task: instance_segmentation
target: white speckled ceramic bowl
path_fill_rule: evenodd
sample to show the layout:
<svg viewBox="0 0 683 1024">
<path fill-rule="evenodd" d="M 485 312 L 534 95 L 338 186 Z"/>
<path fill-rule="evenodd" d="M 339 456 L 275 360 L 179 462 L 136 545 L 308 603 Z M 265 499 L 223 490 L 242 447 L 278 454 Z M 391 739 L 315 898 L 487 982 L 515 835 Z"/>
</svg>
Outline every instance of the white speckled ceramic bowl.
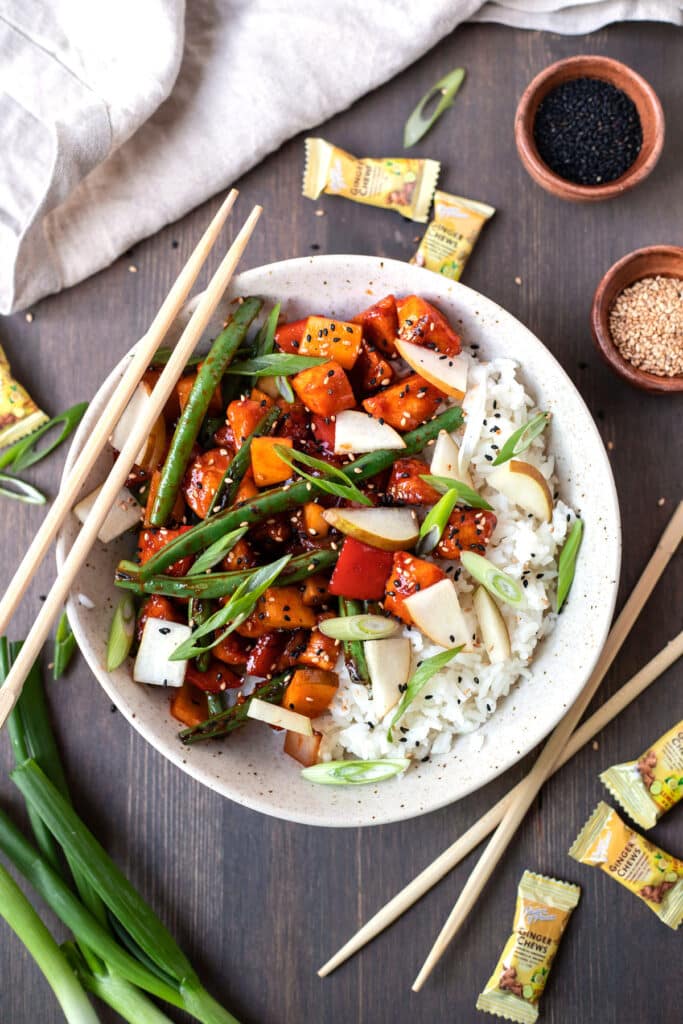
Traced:
<svg viewBox="0 0 683 1024">
<path fill-rule="evenodd" d="M 319 787 L 302 781 L 296 764 L 282 752 L 282 736 L 255 724 L 223 741 L 184 748 L 177 738 L 179 725 L 168 713 L 168 692 L 133 683 L 129 663 L 109 675 L 103 666 L 112 609 L 120 596 L 111 582 L 116 562 L 131 550 L 131 538 L 93 549 L 75 591 L 90 598 L 95 606 L 89 610 L 72 597 L 68 612 L 81 650 L 109 697 L 133 726 L 158 750 L 195 779 L 243 805 L 280 818 L 321 826 L 360 826 L 407 819 L 447 805 L 482 786 L 522 758 L 551 731 L 582 689 L 603 645 L 612 618 L 620 566 L 620 518 L 613 477 L 598 431 L 576 388 L 544 345 L 526 328 L 496 304 L 464 286 L 409 264 L 363 256 L 323 256 L 285 261 L 246 272 L 234 280 L 230 295 L 258 294 L 268 302 L 281 301 L 285 318 L 295 319 L 313 310 L 342 318 L 388 294 L 417 293 L 439 305 L 469 342 L 479 343 L 481 357 L 510 356 L 520 361 L 526 386 L 543 408 L 553 411 L 550 445 L 556 456 L 561 496 L 581 513 L 587 525 L 571 598 L 551 635 L 540 647 L 532 667 L 533 677 L 517 686 L 492 718 L 479 732 L 461 737 L 450 754 L 416 766 L 404 777 L 371 787 Z M 66 463 L 67 472 L 123 372 L 125 358 L 103 383 L 79 427 Z M 60 566 L 76 534 L 77 524 L 73 516 L 60 535 L 56 556 Z M 83 493 L 104 479 L 112 458 L 104 453 Z M 178 325 L 177 337 L 188 315 L 187 310 Z"/>
</svg>

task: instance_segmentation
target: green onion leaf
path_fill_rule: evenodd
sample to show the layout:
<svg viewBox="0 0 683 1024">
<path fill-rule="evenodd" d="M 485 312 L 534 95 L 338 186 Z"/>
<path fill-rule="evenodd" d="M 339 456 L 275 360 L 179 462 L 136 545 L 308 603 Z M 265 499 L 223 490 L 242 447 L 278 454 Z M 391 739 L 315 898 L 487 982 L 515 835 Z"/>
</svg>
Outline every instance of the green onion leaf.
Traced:
<svg viewBox="0 0 683 1024">
<path fill-rule="evenodd" d="M 281 306 L 280 303 L 276 303 L 261 328 L 256 339 L 255 350 L 257 356 L 266 356 L 272 353 L 274 346 L 274 340 Z"/>
<path fill-rule="evenodd" d="M 583 535 L 583 520 L 576 519 L 564 544 L 558 560 L 558 578 L 556 604 L 556 611 L 560 611 L 568 595 L 574 578 L 576 562 Z"/>
<path fill-rule="evenodd" d="M 25 503 L 41 505 L 46 503 L 47 499 L 44 494 L 32 485 L 27 482 L 0 472 L 0 495 Z"/>
<path fill-rule="evenodd" d="M 274 378 L 281 396 L 281 397 L 290 404 L 293 404 L 295 400 L 295 395 L 291 385 L 285 376 L 279 375 Z"/>
<path fill-rule="evenodd" d="M 324 785 L 361 785 L 381 782 L 391 778 L 405 771 L 410 766 L 410 760 L 405 758 L 387 758 L 371 761 L 333 761 L 318 764 L 302 769 L 301 776 L 311 782 Z"/>
<path fill-rule="evenodd" d="M 461 552 L 461 562 L 468 572 L 495 597 L 512 606 L 520 607 L 524 605 L 523 588 L 518 581 L 493 564 L 490 560 L 473 552 Z"/>
<path fill-rule="evenodd" d="M 416 549 L 418 555 L 426 554 L 433 550 L 439 542 L 453 510 L 458 501 L 458 495 L 454 488 L 442 495 L 438 502 L 432 507 L 421 525 L 418 542 Z"/>
<path fill-rule="evenodd" d="M 106 668 L 108 672 L 112 672 L 122 664 L 129 655 L 132 645 L 135 629 L 135 622 L 136 616 L 134 603 L 130 595 L 125 595 L 120 601 L 115 610 L 111 625 L 107 646 L 106 661 Z"/>
<path fill-rule="evenodd" d="M 458 654 L 462 651 L 462 645 L 452 649 L 444 651 L 425 659 L 421 662 L 407 684 L 407 688 L 403 693 L 401 700 L 391 721 L 387 735 L 389 742 L 393 742 L 392 733 L 393 728 L 405 713 L 409 706 L 431 678 L 454 658 Z"/>
<path fill-rule="evenodd" d="M 296 374 L 302 371 L 330 361 L 327 357 L 304 356 L 285 353 L 272 353 L 265 355 L 260 355 L 240 362 L 236 362 L 228 366 L 225 372 L 231 375 L 260 376 L 287 376 Z"/>
<path fill-rule="evenodd" d="M 450 491 L 454 491 L 457 497 L 457 503 L 468 507 L 492 510 L 492 506 L 477 494 L 477 492 L 460 481 L 447 477 L 425 474 L 420 477 L 443 495 Z"/>
<path fill-rule="evenodd" d="M 492 466 L 498 466 L 520 455 L 527 450 L 535 438 L 545 429 L 551 418 L 551 414 L 540 411 L 532 419 L 513 433 L 506 441 L 494 461 Z"/>
<path fill-rule="evenodd" d="M 153 357 L 150 365 L 153 367 L 160 366 L 167 364 L 174 350 L 172 347 L 159 347 Z M 197 365 L 205 357 L 206 353 L 195 353 L 190 356 L 185 364 L 186 368 Z"/>
<path fill-rule="evenodd" d="M 67 670 L 77 646 L 76 640 L 71 627 L 65 610 L 61 616 L 56 630 L 53 666 L 53 678 L 56 680 L 62 677 Z"/>
<path fill-rule="evenodd" d="M 35 432 L 20 440 L 0 454 L 0 469 L 11 466 L 14 471 L 21 471 L 43 459 L 59 446 L 73 431 L 81 419 L 89 403 L 83 402 L 75 405 L 58 416 L 42 424 Z M 44 447 L 39 449 L 35 446 L 38 441 L 60 424 L 64 424 L 61 433 Z"/>
<path fill-rule="evenodd" d="M 274 449 L 277 455 L 301 477 L 313 484 L 321 490 L 332 495 L 367 506 L 373 505 L 370 499 L 351 482 L 346 474 L 336 467 L 319 459 L 293 449 L 288 448 L 283 445 L 276 445 Z M 322 476 L 316 477 L 306 473 L 300 468 L 300 463 L 318 471 Z"/>
<path fill-rule="evenodd" d="M 400 627 L 396 620 L 373 614 L 355 614 L 347 616 L 343 616 L 322 620 L 317 627 L 326 636 L 344 641 L 380 639 L 394 635 Z"/>
<path fill-rule="evenodd" d="M 241 527 L 228 533 L 209 546 L 196 560 L 188 572 L 187 576 L 198 575 L 207 572 L 220 562 L 247 532 L 248 527 Z"/>
<path fill-rule="evenodd" d="M 453 105 L 454 99 L 465 77 L 465 68 L 456 68 L 436 82 L 422 98 L 406 122 L 404 128 L 404 148 L 410 148 L 420 140 L 430 129 L 447 108 Z M 425 108 L 440 94 L 441 98 L 430 116 L 426 117 L 424 113 Z"/>
<path fill-rule="evenodd" d="M 257 569 L 243 580 L 223 607 L 213 614 L 194 631 L 189 638 L 176 648 L 169 660 L 185 660 L 193 658 L 212 648 L 241 625 L 253 610 L 259 598 L 281 573 L 292 557 L 287 555 L 272 563 Z M 199 644 L 200 639 L 218 630 L 222 631 L 205 644 Z"/>
</svg>

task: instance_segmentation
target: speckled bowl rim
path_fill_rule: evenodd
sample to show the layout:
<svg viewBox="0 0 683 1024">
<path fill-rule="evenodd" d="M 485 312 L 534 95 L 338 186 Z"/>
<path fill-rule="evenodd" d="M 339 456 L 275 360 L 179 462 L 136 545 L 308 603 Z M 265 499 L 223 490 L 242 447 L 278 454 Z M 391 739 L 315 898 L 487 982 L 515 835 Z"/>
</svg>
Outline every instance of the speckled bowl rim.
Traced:
<svg viewBox="0 0 683 1024">
<path fill-rule="evenodd" d="M 327 313 L 340 317 L 389 293 L 415 292 L 439 304 L 461 327 L 466 340 L 479 342 L 481 355 L 510 355 L 528 353 L 529 365 L 521 375 L 536 399 L 555 411 L 553 432 L 565 417 L 572 427 L 550 443 L 557 455 L 562 495 L 574 502 L 574 492 L 594 480 L 593 515 L 586 495 L 581 505 L 588 522 L 572 595 L 552 635 L 542 642 L 530 680 L 519 683 L 480 731 L 460 737 L 450 754 L 413 767 L 408 775 L 373 787 L 316 787 L 304 782 L 292 761 L 281 752 L 281 739 L 270 730 L 243 730 L 221 746 L 203 744 L 185 749 L 177 739 L 178 724 L 169 716 L 167 695 L 133 683 L 126 665 L 109 675 L 103 666 L 111 611 L 119 596 L 108 575 L 120 556 L 131 549 L 116 542 L 109 549 L 97 544 L 69 598 L 69 615 L 80 649 L 105 692 L 134 728 L 158 751 L 199 782 L 242 805 L 285 820 L 327 827 L 354 827 L 405 820 L 442 808 L 483 786 L 514 765 L 547 736 L 579 694 L 594 667 L 609 630 L 616 599 L 621 558 L 621 532 L 618 499 L 609 462 L 595 423 L 573 383 L 552 355 L 530 331 L 497 304 L 461 284 L 399 261 L 364 256 L 328 255 L 282 261 L 247 271 L 235 278 L 226 299 L 238 294 L 261 294 L 265 299 L 284 298 L 283 311 L 288 318 L 320 302 L 307 296 L 314 288 L 331 293 L 322 300 Z M 129 359 L 129 352 L 108 376 L 93 399 L 72 442 L 63 473 L 67 474 Z M 78 531 L 74 516 L 61 530 L 56 551 L 59 570 Z M 104 478 L 109 462 L 104 455 L 82 489 L 84 494 Z M 195 296 L 178 319 L 169 343 L 174 343 L 196 303 Z M 95 602 L 92 610 L 81 603 L 82 593 Z M 545 367 L 546 393 L 537 366 Z M 225 313 L 225 305 L 218 312 L 215 328 Z"/>
</svg>

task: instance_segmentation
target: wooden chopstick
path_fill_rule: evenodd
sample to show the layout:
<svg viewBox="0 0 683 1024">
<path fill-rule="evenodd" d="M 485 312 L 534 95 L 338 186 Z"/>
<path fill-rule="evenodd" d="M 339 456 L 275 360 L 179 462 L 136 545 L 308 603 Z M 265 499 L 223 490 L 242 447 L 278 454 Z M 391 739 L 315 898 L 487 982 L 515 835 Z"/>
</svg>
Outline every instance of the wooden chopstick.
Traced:
<svg viewBox="0 0 683 1024">
<path fill-rule="evenodd" d="M 98 532 L 120 489 L 125 483 L 131 468 L 154 423 L 162 411 L 189 357 L 202 336 L 226 289 L 261 214 L 261 207 L 255 206 L 199 301 L 151 394 L 145 415 L 136 423 L 113 466 L 52 587 L 0 692 L 0 729 L 20 694 L 25 678 L 39 653 L 78 573 L 96 539 Z M 126 402 L 117 400 L 118 416 L 123 412 Z M 101 444 L 107 443 L 108 431 Z"/>
<path fill-rule="evenodd" d="M 157 350 L 188 296 L 239 194 L 233 189 L 222 204 L 177 278 L 144 337 L 138 345 L 110 402 L 81 450 L 68 476 L 62 483 L 59 494 L 48 510 L 47 514 L 0 601 L 0 635 L 4 634 L 13 615 L 63 522 L 77 500 L 82 485 L 87 478 L 129 400 Z"/>
<path fill-rule="evenodd" d="M 500 823 L 474 868 L 412 986 L 413 991 L 419 991 L 468 916 L 543 784 L 558 760 L 642 608 L 651 590 L 651 579 L 657 579 L 680 541 L 683 528 L 683 503 L 680 503 L 644 573 L 613 628 L 596 666 L 580 694 L 554 731 L 530 772 L 522 782 L 507 808 Z"/>
<path fill-rule="evenodd" d="M 499 824 L 522 783 L 519 783 L 467 831 L 399 892 L 369 920 L 318 971 L 319 976 L 325 977 L 356 953 L 402 915 L 480 844 Z M 553 768 L 554 773 L 670 666 L 683 652 L 683 634 L 679 634 L 611 698 L 576 730 Z M 665 567 L 680 541 L 683 528 L 681 504 L 662 537 L 656 550 L 635 590 L 611 631 L 605 649 L 611 649 L 611 656 L 603 671 L 604 675 L 626 637 L 638 613 L 653 590 Z M 621 643 L 616 646 L 617 629 L 622 634 Z"/>
</svg>

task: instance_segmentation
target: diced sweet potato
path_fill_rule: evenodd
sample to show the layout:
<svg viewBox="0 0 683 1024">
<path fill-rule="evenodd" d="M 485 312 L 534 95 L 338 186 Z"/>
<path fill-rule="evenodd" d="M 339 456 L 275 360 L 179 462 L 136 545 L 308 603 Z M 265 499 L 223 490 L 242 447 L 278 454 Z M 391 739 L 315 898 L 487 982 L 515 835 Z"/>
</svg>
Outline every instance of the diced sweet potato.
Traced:
<svg viewBox="0 0 683 1024">
<path fill-rule="evenodd" d="M 257 496 L 259 492 L 255 484 L 251 467 L 249 467 L 243 477 L 238 488 L 235 498 L 235 503 L 242 503 L 251 499 Z"/>
<path fill-rule="evenodd" d="M 374 346 L 363 340 L 359 356 L 352 375 L 352 384 L 356 393 L 363 397 L 382 387 L 388 386 L 394 378 L 395 374 L 387 358 Z"/>
<path fill-rule="evenodd" d="M 315 733 L 310 736 L 304 735 L 290 731 L 286 731 L 284 746 L 284 752 L 299 762 L 302 766 L 307 767 L 312 766 L 318 762 L 319 751 L 322 738 L 321 734 Z"/>
<path fill-rule="evenodd" d="M 353 322 L 358 323 L 362 326 L 363 336 L 367 341 L 374 345 L 387 355 L 392 356 L 396 355 L 395 342 L 399 327 L 396 301 L 393 295 L 389 295 L 353 318 Z"/>
<path fill-rule="evenodd" d="M 213 649 L 214 656 L 222 662 L 228 665 L 243 667 L 246 665 L 249 654 L 249 645 L 247 641 L 235 633 L 231 633 L 222 639 Z"/>
<path fill-rule="evenodd" d="M 180 413 L 184 410 L 197 377 L 197 372 L 180 378 L 176 385 L 176 391 Z M 208 409 L 208 414 L 214 416 L 220 416 L 223 411 L 223 403 L 220 385 L 217 385 L 212 395 Z"/>
<path fill-rule="evenodd" d="M 297 665 L 307 648 L 311 632 L 309 629 L 298 629 L 288 634 L 289 638 L 279 660 L 277 668 L 277 672 L 283 672 Z"/>
<path fill-rule="evenodd" d="M 312 412 L 325 417 L 330 417 L 341 411 L 354 408 L 356 403 L 350 382 L 344 370 L 334 361 L 329 362 L 303 371 L 291 379 L 293 389 L 307 408 Z"/>
<path fill-rule="evenodd" d="M 151 526 L 150 518 L 153 506 L 155 502 L 161 477 L 161 470 L 156 470 L 151 474 L 149 488 L 143 521 L 144 526 Z M 185 502 L 182 490 L 178 490 L 170 516 L 170 520 L 174 522 L 179 522 L 185 514 Z"/>
<path fill-rule="evenodd" d="M 282 706 L 314 719 L 326 711 L 335 695 L 338 685 L 336 673 L 316 668 L 303 668 L 296 671 L 286 689 L 282 701 Z"/>
<path fill-rule="evenodd" d="M 145 564 L 152 556 L 173 540 L 191 528 L 187 525 L 176 529 L 170 529 L 163 527 L 158 529 L 146 528 L 140 532 L 138 540 L 138 555 L 141 564 Z M 194 561 L 194 556 L 190 555 L 178 560 L 165 570 L 165 574 L 173 576 L 185 576 Z"/>
<path fill-rule="evenodd" d="M 288 640 L 289 634 L 283 631 L 271 631 L 260 636 L 251 648 L 246 665 L 247 673 L 265 678 L 279 670 L 279 662 Z"/>
<path fill-rule="evenodd" d="M 150 618 L 163 619 L 174 622 L 185 622 L 188 615 L 176 607 L 169 598 L 161 595 L 150 595 L 144 602 L 138 615 L 136 626 L 136 634 L 139 642 L 146 622 Z"/>
<path fill-rule="evenodd" d="M 242 636 L 257 637 L 276 629 L 292 630 L 300 628 L 313 628 L 316 624 L 316 617 L 314 611 L 303 603 L 301 592 L 297 586 L 269 587 L 258 600 L 253 612 L 237 630 Z"/>
<path fill-rule="evenodd" d="M 394 554 L 393 559 L 392 570 L 386 584 L 384 603 L 384 609 L 410 625 L 413 621 L 404 606 L 404 599 L 420 590 L 425 589 L 447 576 L 437 565 L 419 558 L 408 552 L 401 551 Z"/>
<path fill-rule="evenodd" d="M 223 571 L 231 571 L 242 570 L 253 567 L 258 563 L 250 544 L 246 539 L 241 538 L 227 554 L 221 562 L 221 567 Z"/>
<path fill-rule="evenodd" d="M 252 401 L 257 401 L 260 405 L 264 415 L 274 404 L 276 404 L 273 398 L 265 392 L 255 387 L 251 391 L 249 396 Z"/>
<path fill-rule="evenodd" d="M 438 501 L 441 495 L 435 488 L 421 479 L 422 475 L 429 474 L 429 468 L 421 459 L 414 457 L 400 458 L 393 464 L 389 481 L 385 492 L 396 504 L 418 505 L 433 505 Z"/>
<path fill-rule="evenodd" d="M 326 575 L 320 574 L 316 574 L 307 578 L 305 582 L 302 598 L 304 604 L 311 607 L 314 607 L 324 603 L 329 596 L 329 581 Z"/>
<path fill-rule="evenodd" d="M 311 536 L 327 537 L 330 529 L 329 525 L 323 516 L 324 508 L 317 502 L 306 502 L 303 507 L 303 526 L 307 533 Z"/>
<path fill-rule="evenodd" d="M 252 440 L 250 450 L 251 464 L 254 481 L 257 487 L 268 487 L 289 479 L 293 472 L 289 465 L 281 459 L 275 450 L 276 445 L 292 449 L 294 444 L 290 438 L 256 437 Z"/>
<path fill-rule="evenodd" d="M 241 678 L 224 665 L 220 660 L 212 659 L 208 669 L 200 672 L 193 661 L 189 662 L 186 669 L 186 681 L 195 686 L 203 692 L 219 693 L 229 689 L 239 688 L 241 684 Z"/>
<path fill-rule="evenodd" d="M 333 671 L 337 663 L 340 648 L 338 642 L 322 633 L 319 629 L 313 629 L 309 636 L 307 646 L 298 659 L 299 664 L 328 671 Z"/>
<path fill-rule="evenodd" d="M 236 399 L 229 403 L 227 410 L 227 421 L 232 430 L 236 449 L 239 449 L 261 420 L 267 411 L 258 400 L 250 399 Z"/>
<path fill-rule="evenodd" d="M 451 515 L 435 551 L 435 556 L 446 559 L 459 559 L 462 551 L 472 551 L 483 554 L 495 528 L 497 520 L 495 514 L 491 511 L 479 509 L 463 508 L 456 508 Z"/>
<path fill-rule="evenodd" d="M 432 418 L 443 399 L 442 394 L 432 385 L 416 374 L 412 374 L 396 384 L 365 399 L 362 404 L 365 410 L 376 418 L 381 419 L 397 430 L 408 431 L 415 429 Z"/>
<path fill-rule="evenodd" d="M 360 325 L 337 320 L 313 316 L 308 318 L 299 346 L 299 354 L 323 357 L 336 361 L 344 369 L 352 369 L 359 355 L 362 334 Z"/>
<path fill-rule="evenodd" d="M 182 686 L 174 690 L 170 703 L 171 715 L 187 727 L 193 727 L 202 723 L 209 717 L 206 694 L 186 680 Z"/>
<path fill-rule="evenodd" d="M 299 345 L 305 329 L 308 318 L 303 318 L 299 320 L 279 325 L 274 335 L 275 345 L 282 351 L 291 354 L 296 354 L 299 349 Z"/>
<path fill-rule="evenodd" d="M 397 301 L 399 328 L 399 337 L 404 341 L 429 347 L 450 356 L 457 355 L 461 350 L 460 336 L 453 330 L 444 315 L 433 306 L 420 297 L 411 295 Z"/>
<path fill-rule="evenodd" d="M 211 449 L 196 456 L 190 464 L 186 472 L 181 489 L 187 503 L 199 518 L 206 518 L 219 486 L 231 462 L 231 458 L 225 449 Z"/>
</svg>

